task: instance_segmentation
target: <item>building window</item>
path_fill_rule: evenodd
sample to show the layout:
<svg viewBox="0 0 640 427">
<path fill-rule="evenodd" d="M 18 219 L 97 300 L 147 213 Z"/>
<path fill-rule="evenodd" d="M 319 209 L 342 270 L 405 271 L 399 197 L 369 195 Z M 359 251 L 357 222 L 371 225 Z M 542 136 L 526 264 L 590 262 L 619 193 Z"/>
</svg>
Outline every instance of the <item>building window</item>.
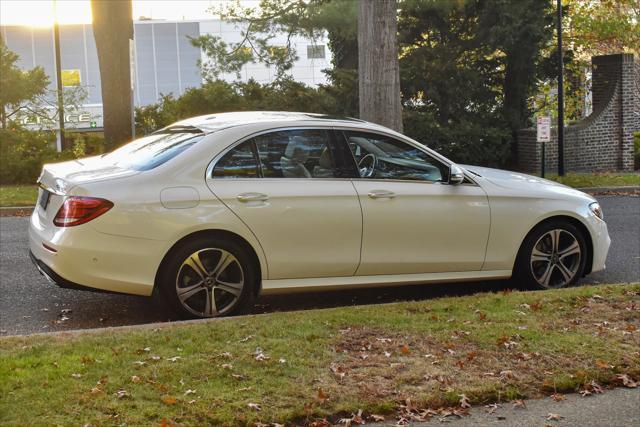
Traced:
<svg viewBox="0 0 640 427">
<path fill-rule="evenodd" d="M 307 55 L 308 59 L 324 59 L 325 57 L 325 46 L 323 45 L 308 45 L 307 48 Z"/>
</svg>

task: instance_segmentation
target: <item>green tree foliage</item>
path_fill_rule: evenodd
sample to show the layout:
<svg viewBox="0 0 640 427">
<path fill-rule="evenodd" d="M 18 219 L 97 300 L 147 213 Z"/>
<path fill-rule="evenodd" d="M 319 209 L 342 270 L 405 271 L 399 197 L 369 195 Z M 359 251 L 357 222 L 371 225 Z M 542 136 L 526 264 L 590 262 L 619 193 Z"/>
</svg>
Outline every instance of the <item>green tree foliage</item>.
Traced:
<svg viewBox="0 0 640 427">
<path fill-rule="evenodd" d="M 0 122 L 3 129 L 7 127 L 9 121 L 16 119 L 19 112 L 25 110 L 31 110 L 35 112 L 34 107 L 46 93 L 49 80 L 42 67 L 36 67 L 27 71 L 22 71 L 17 65 L 19 56 L 7 48 L 1 36 L 0 39 Z"/>
<path fill-rule="evenodd" d="M 136 132 L 141 135 L 149 133 L 184 118 L 200 115 L 236 111 L 308 111 L 336 115 L 340 115 L 345 107 L 339 104 L 331 91 L 335 88 L 312 88 L 301 83 L 290 79 L 281 79 L 269 84 L 261 84 L 254 81 L 229 83 L 224 81 L 218 80 L 206 82 L 202 87 L 189 89 L 179 99 L 169 95 L 163 95 L 159 103 L 136 109 Z"/>
<path fill-rule="evenodd" d="M 551 36 L 553 23 L 548 3 L 537 0 L 522 0 L 515 2 L 504 0 L 468 0 L 464 1 L 432 0 L 404 0 L 400 12 L 401 80 L 407 118 L 412 117 L 420 126 L 405 124 L 407 131 L 414 137 L 429 144 L 458 161 L 498 165 L 504 165 L 508 160 L 514 132 L 530 123 L 531 114 L 527 100 L 536 89 L 541 50 Z"/>
</svg>

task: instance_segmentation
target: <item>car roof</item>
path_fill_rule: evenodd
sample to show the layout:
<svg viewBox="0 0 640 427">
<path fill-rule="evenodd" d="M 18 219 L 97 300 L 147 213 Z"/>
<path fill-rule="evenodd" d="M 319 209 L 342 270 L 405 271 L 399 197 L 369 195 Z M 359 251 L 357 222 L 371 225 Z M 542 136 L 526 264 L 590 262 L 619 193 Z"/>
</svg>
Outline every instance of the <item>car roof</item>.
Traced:
<svg viewBox="0 0 640 427">
<path fill-rule="evenodd" d="M 321 114 L 301 112 L 263 111 L 246 111 L 244 112 L 234 112 L 211 114 L 194 117 L 180 121 L 166 127 L 162 130 L 177 129 L 197 129 L 205 133 L 209 133 L 226 128 L 251 124 L 270 122 L 315 122 L 327 124 L 339 122 L 348 123 L 375 124 L 354 118 L 344 117 L 339 117 Z"/>
</svg>

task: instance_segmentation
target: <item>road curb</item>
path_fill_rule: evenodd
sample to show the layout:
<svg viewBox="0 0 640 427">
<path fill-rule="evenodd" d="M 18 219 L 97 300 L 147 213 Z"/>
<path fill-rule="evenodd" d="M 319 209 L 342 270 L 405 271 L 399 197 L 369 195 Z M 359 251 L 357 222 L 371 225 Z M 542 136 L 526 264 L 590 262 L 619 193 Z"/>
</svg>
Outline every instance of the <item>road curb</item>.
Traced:
<svg viewBox="0 0 640 427">
<path fill-rule="evenodd" d="M 15 216 L 30 216 L 33 211 L 34 207 L 30 206 L 25 206 L 21 207 L 0 207 L 0 217 Z"/>
<path fill-rule="evenodd" d="M 577 188 L 577 190 L 589 193 L 605 193 L 612 192 L 629 193 L 633 193 L 640 192 L 640 186 L 609 186 L 607 187 L 591 187 Z"/>
</svg>

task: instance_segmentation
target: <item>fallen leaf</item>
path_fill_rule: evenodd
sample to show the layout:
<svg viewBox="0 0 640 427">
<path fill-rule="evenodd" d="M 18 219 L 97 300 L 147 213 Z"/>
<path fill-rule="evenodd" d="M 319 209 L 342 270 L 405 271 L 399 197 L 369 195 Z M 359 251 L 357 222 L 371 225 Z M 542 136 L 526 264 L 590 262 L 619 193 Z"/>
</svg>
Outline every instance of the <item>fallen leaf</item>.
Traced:
<svg viewBox="0 0 640 427">
<path fill-rule="evenodd" d="M 139 383 L 141 380 L 142 379 L 138 376 L 136 375 L 132 375 L 134 376 L 131 376 L 131 381 L 135 383 Z"/>
<path fill-rule="evenodd" d="M 565 418 L 561 415 L 556 413 L 548 413 L 546 420 L 551 421 L 559 421 Z"/>
<path fill-rule="evenodd" d="M 177 403 L 177 399 L 175 397 L 171 396 L 165 396 L 161 399 L 164 404 L 169 405 L 173 405 Z"/>
<path fill-rule="evenodd" d="M 261 405 L 256 403 L 247 403 L 249 404 L 247 406 L 251 409 L 253 409 L 257 411 L 261 411 Z"/>
<path fill-rule="evenodd" d="M 233 365 L 231 364 L 228 364 L 226 363 L 221 365 L 221 367 L 224 369 L 229 369 L 229 370 L 233 369 Z"/>
<path fill-rule="evenodd" d="M 184 396 L 187 396 L 191 394 L 195 394 L 196 392 L 196 390 L 189 389 L 185 391 Z"/>
<path fill-rule="evenodd" d="M 518 399 L 513 402 L 513 408 L 522 408 L 522 409 L 526 408 L 526 404 L 524 400 Z"/>
<path fill-rule="evenodd" d="M 90 394 L 94 395 L 104 393 L 101 389 L 97 387 L 93 387 L 90 391 Z"/>
<path fill-rule="evenodd" d="M 182 358 L 179 356 L 175 356 L 167 359 L 168 360 L 173 363 L 174 363 L 178 360 Z"/>
<path fill-rule="evenodd" d="M 551 397 L 554 401 L 559 402 L 567 399 L 566 398 L 563 394 L 557 393 L 555 393 L 551 395 Z"/>
<path fill-rule="evenodd" d="M 72 377 L 76 379 L 78 379 L 82 378 L 82 375 L 78 373 L 72 373 L 71 376 Z"/>
<path fill-rule="evenodd" d="M 634 388 L 638 387 L 638 382 L 635 381 L 626 374 L 620 374 L 615 377 L 615 381 L 621 384 L 626 387 L 630 388 Z"/>
<path fill-rule="evenodd" d="M 324 392 L 322 388 L 318 388 L 317 395 L 316 394 L 315 400 L 319 402 L 321 404 L 325 403 L 329 398 L 329 396 Z"/>
<path fill-rule="evenodd" d="M 402 354 L 409 354 L 410 352 L 410 350 L 407 344 L 401 346 L 400 350 Z"/>
<path fill-rule="evenodd" d="M 385 421 L 385 417 L 381 415 L 373 414 L 371 414 L 370 417 L 374 422 L 380 422 Z"/>
<path fill-rule="evenodd" d="M 471 405 L 468 398 L 465 394 L 461 394 L 459 395 L 460 399 L 459 401 L 460 407 L 461 407 L 465 409 L 471 407 Z"/>
<path fill-rule="evenodd" d="M 113 394 L 116 395 L 116 397 L 120 399 L 130 397 L 127 391 L 123 389 L 120 389 Z"/>
</svg>

